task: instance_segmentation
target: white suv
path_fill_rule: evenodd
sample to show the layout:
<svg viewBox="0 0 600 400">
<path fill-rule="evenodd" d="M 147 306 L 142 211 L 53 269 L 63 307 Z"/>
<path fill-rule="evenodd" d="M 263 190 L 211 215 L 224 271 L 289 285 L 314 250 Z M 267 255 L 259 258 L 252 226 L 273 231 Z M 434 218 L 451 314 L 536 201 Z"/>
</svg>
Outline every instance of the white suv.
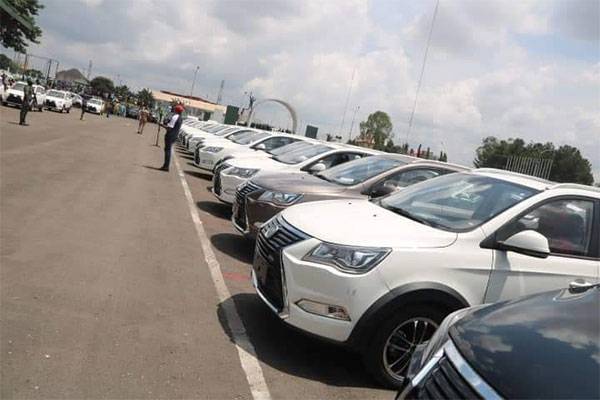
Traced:
<svg viewBox="0 0 600 400">
<path fill-rule="evenodd" d="M 460 308 L 568 286 L 590 285 L 599 282 L 600 212 L 600 190 L 583 185 L 557 184 L 499 170 L 482 169 L 469 172 L 451 174 L 420 183 L 375 202 L 356 200 L 337 200 L 301 204 L 290 207 L 263 225 L 257 239 L 252 279 L 260 297 L 285 322 L 311 334 L 359 349 L 371 374 L 387 385 L 401 385 L 411 355 L 416 345 L 428 340 L 444 317 Z"/>
</svg>

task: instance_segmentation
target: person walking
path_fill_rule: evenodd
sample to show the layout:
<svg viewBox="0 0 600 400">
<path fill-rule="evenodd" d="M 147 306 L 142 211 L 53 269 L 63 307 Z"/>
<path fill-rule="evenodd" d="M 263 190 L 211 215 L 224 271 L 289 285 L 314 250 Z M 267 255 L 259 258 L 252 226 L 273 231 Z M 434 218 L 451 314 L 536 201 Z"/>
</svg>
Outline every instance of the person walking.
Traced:
<svg viewBox="0 0 600 400">
<path fill-rule="evenodd" d="M 28 125 L 26 122 L 26 116 L 30 108 L 33 101 L 34 101 L 33 97 L 34 95 L 32 83 L 31 79 L 27 79 L 27 85 L 24 89 L 24 96 L 22 100 L 20 115 L 20 120 L 19 124 L 24 126 Z"/>
<path fill-rule="evenodd" d="M 140 110 L 139 109 L 138 121 L 139 119 L 138 129 L 137 133 L 141 135 L 148 120 L 149 112 L 145 104 L 144 104 Z"/>
<path fill-rule="evenodd" d="M 80 121 L 81 120 L 83 120 L 87 105 L 87 100 L 86 98 L 82 96 L 81 111 Z"/>
<path fill-rule="evenodd" d="M 184 109 L 183 105 L 177 104 L 173 109 L 173 113 L 169 120 L 164 123 L 163 126 L 166 131 L 165 135 L 164 160 L 163 166 L 159 170 L 165 171 L 169 171 L 169 169 L 172 151 L 172 144 L 176 141 L 178 133 L 183 121 L 182 116 Z"/>
</svg>

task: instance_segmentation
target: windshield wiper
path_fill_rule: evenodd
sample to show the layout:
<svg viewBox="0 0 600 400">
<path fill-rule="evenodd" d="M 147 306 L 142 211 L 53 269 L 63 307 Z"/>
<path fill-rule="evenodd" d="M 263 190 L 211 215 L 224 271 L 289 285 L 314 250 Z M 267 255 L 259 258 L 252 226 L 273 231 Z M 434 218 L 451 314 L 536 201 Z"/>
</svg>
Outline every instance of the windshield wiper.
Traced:
<svg viewBox="0 0 600 400">
<path fill-rule="evenodd" d="M 380 203 L 380 205 L 402 216 L 412 220 L 428 226 L 434 227 L 438 227 L 440 225 L 438 224 L 430 221 L 417 216 L 404 209 L 399 207 L 389 206 L 383 206 L 383 203 Z"/>
</svg>

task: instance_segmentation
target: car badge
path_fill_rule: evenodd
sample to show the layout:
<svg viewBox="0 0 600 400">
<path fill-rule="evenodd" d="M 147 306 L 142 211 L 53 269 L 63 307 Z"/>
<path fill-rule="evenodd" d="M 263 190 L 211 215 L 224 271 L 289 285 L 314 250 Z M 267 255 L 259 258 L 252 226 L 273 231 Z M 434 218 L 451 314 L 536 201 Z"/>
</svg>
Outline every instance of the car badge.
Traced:
<svg viewBox="0 0 600 400">
<path fill-rule="evenodd" d="M 279 229 L 279 225 L 275 220 L 274 222 L 268 225 L 264 228 L 264 234 L 267 239 L 270 239 Z"/>
</svg>

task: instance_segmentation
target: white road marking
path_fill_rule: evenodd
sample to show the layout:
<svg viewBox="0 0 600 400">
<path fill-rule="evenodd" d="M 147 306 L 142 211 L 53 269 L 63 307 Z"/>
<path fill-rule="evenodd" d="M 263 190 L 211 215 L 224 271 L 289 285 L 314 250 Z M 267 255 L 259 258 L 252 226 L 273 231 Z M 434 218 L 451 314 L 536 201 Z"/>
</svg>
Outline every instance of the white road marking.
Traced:
<svg viewBox="0 0 600 400">
<path fill-rule="evenodd" d="M 208 238 L 205 231 L 184 174 L 181 169 L 176 155 L 174 153 L 173 157 L 189 208 L 192 219 L 199 239 L 219 300 L 223 306 L 224 313 L 235 344 L 237 349 L 241 365 L 245 373 L 254 400 L 270 400 L 271 396 L 253 346 L 249 339 L 242 321 L 231 298 L 231 295 L 225 283 L 220 266 L 215 256 Z"/>
</svg>

